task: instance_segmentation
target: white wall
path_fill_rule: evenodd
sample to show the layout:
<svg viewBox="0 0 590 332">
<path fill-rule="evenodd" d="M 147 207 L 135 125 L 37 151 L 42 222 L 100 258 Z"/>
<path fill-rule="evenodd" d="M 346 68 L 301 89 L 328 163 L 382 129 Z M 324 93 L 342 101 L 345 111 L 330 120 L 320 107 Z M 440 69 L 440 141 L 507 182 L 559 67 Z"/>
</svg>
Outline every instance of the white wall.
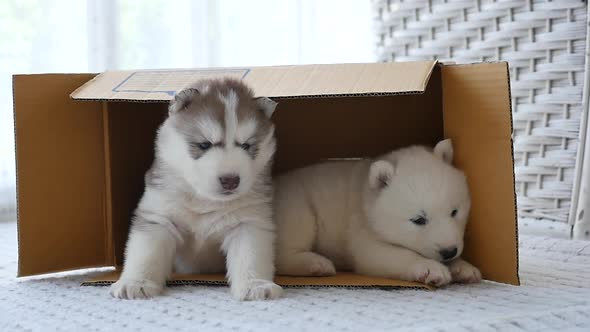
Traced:
<svg viewBox="0 0 590 332">
<path fill-rule="evenodd" d="M 0 3 L 0 220 L 3 209 L 14 210 L 14 141 L 13 136 L 11 75 L 15 73 L 70 72 L 97 72 L 109 69 L 157 68 L 179 68 L 217 66 L 246 66 L 318 63 L 369 62 L 375 61 L 370 0 L 194 0 L 3 0 Z"/>
</svg>

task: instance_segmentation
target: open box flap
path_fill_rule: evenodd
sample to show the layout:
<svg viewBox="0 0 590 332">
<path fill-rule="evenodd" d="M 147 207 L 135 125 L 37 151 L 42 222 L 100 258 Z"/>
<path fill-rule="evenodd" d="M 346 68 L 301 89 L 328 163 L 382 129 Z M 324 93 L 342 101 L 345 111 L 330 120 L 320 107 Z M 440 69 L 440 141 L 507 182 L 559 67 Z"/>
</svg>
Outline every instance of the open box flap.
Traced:
<svg viewBox="0 0 590 332">
<path fill-rule="evenodd" d="M 420 62 L 359 64 L 341 64 L 267 67 L 170 70 L 113 71 L 102 73 L 70 94 L 73 99 L 86 100 L 155 102 L 164 102 L 170 100 L 177 91 L 200 79 L 226 77 L 242 79 L 253 88 L 257 96 L 278 97 L 344 96 L 359 95 L 384 95 L 422 93 L 425 89 L 436 61 L 422 61 Z"/>
<path fill-rule="evenodd" d="M 444 123 L 445 137 L 452 139 L 454 148 L 454 164 L 465 172 L 469 182 L 472 204 L 469 223 L 465 237 L 464 258 L 480 268 L 485 279 L 512 284 L 519 284 L 518 269 L 518 253 L 516 205 L 516 199 L 514 191 L 514 173 L 512 143 L 512 129 L 510 91 L 508 64 L 503 62 L 445 66 L 442 68 Z"/>
<path fill-rule="evenodd" d="M 103 136 L 103 121 L 100 103 L 83 103 L 69 99 L 68 95 L 73 89 L 92 78 L 95 74 L 42 74 L 38 75 L 17 75 L 13 77 L 17 174 L 18 224 L 18 241 L 19 245 L 18 276 L 26 276 L 74 269 L 114 265 L 113 257 L 107 246 L 108 238 L 105 221 L 105 172 Z"/>
</svg>

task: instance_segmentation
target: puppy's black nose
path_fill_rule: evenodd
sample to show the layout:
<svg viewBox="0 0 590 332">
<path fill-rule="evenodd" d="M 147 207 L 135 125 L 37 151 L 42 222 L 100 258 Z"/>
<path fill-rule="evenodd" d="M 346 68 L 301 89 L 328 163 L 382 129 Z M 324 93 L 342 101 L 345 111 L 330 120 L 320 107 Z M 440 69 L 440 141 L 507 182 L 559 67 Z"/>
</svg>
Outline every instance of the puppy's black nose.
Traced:
<svg viewBox="0 0 590 332">
<path fill-rule="evenodd" d="M 236 175 L 230 174 L 232 175 L 224 175 L 220 177 L 219 176 L 219 181 L 223 189 L 228 190 L 232 190 L 236 189 L 239 185 L 240 181 L 240 177 Z"/>
<path fill-rule="evenodd" d="M 450 247 L 452 248 L 448 248 L 440 250 L 439 253 L 443 259 L 444 260 L 449 260 L 455 258 L 455 257 L 457 254 L 457 247 Z"/>
</svg>

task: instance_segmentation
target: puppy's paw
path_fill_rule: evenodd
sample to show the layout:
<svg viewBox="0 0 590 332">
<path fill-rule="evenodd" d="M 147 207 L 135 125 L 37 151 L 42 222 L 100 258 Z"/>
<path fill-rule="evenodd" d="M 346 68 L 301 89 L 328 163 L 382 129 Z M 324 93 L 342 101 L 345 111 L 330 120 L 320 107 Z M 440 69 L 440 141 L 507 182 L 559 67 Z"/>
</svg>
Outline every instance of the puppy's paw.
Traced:
<svg viewBox="0 0 590 332">
<path fill-rule="evenodd" d="M 276 284 L 272 282 L 267 280 L 257 279 L 252 279 L 245 282 L 235 282 L 231 284 L 231 292 L 234 297 L 239 300 L 261 300 L 274 299 L 279 297 L 282 292 L 282 288 Z"/>
<path fill-rule="evenodd" d="M 336 274 L 336 269 L 332 261 L 320 255 L 316 255 L 310 259 L 309 264 L 309 271 L 311 275 L 316 276 L 331 276 Z"/>
<path fill-rule="evenodd" d="M 120 279 L 115 283 L 110 286 L 110 290 L 109 292 L 113 297 L 123 299 L 146 299 L 154 297 L 162 293 L 163 289 L 163 285 L 159 285 L 153 281 L 144 279 L 143 280 L 125 279 Z"/>
<path fill-rule="evenodd" d="M 413 280 L 438 287 L 443 286 L 449 284 L 452 280 L 451 274 L 448 268 L 444 265 L 436 261 L 428 259 L 425 259 L 415 264 L 412 268 L 412 274 Z"/>
<path fill-rule="evenodd" d="M 474 266 L 466 261 L 460 258 L 459 258 L 449 263 L 449 267 L 452 276 L 453 282 L 464 283 L 476 283 L 481 281 L 482 277 L 481 273 L 478 268 Z"/>
</svg>

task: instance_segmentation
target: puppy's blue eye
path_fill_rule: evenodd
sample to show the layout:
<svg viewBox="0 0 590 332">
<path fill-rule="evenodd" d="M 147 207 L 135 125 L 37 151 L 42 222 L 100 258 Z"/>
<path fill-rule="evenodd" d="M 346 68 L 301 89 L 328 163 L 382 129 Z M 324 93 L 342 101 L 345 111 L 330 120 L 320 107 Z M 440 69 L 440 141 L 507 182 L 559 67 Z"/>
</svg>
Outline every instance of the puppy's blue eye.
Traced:
<svg viewBox="0 0 590 332">
<path fill-rule="evenodd" d="M 419 216 L 412 218 L 410 221 L 417 225 L 425 225 L 427 223 L 427 219 L 425 217 L 421 216 Z"/>
<path fill-rule="evenodd" d="M 197 146 L 202 150 L 207 150 L 211 148 L 212 147 L 212 143 L 210 142 L 200 142 L 202 143 L 197 143 Z"/>
<path fill-rule="evenodd" d="M 451 217 L 455 217 L 457 215 L 458 211 L 459 210 L 456 209 L 452 210 L 451 215 Z"/>
<path fill-rule="evenodd" d="M 241 148 L 247 151 L 251 148 L 251 144 L 245 143 L 244 143 L 240 145 Z"/>
</svg>

